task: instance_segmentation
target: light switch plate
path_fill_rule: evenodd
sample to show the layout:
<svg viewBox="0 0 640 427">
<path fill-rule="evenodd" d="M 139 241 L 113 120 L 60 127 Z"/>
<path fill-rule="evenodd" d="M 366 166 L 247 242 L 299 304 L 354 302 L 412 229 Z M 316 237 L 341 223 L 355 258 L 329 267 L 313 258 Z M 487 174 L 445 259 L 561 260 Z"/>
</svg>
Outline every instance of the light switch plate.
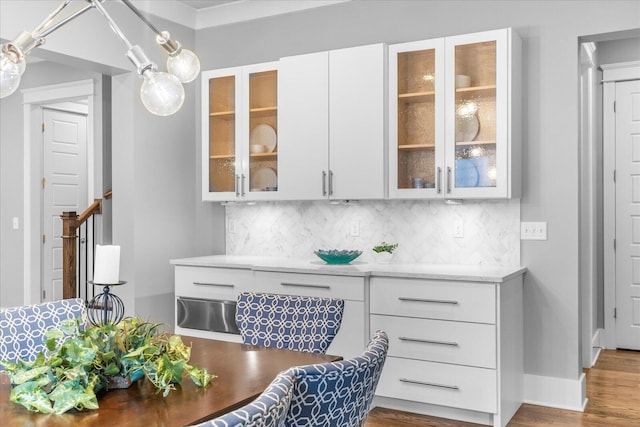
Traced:
<svg viewBox="0 0 640 427">
<path fill-rule="evenodd" d="M 19 217 L 13 217 L 12 220 L 12 228 L 15 230 L 19 229 Z"/>
<path fill-rule="evenodd" d="M 543 222 L 521 222 L 521 240 L 547 240 L 547 221 Z"/>
</svg>

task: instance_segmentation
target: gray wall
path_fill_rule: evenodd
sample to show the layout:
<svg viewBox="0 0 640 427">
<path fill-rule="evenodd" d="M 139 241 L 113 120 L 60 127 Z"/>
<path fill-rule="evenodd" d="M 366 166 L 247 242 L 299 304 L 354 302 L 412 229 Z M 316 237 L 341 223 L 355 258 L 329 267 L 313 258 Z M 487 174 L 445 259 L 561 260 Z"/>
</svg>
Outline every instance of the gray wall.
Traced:
<svg viewBox="0 0 640 427">
<path fill-rule="evenodd" d="M 100 79 L 101 76 L 89 71 L 69 67 L 53 62 L 39 62 L 29 65 L 23 77 L 20 88 L 12 96 L 0 99 L 0 308 L 23 304 L 23 276 L 24 222 L 23 203 L 24 183 L 23 112 L 22 97 L 19 91 L 23 89 L 89 79 Z M 20 222 L 20 229 L 16 230 L 12 228 L 12 217 L 17 217 Z"/>
<path fill-rule="evenodd" d="M 640 3 L 636 1 L 353 1 L 334 6 L 197 31 L 196 46 L 202 57 L 203 70 L 275 60 L 283 56 L 379 42 L 395 43 L 513 26 L 523 39 L 523 195 L 521 203 L 521 218 L 525 221 L 548 221 L 549 241 L 522 241 L 521 260 L 529 269 L 525 282 L 525 370 L 529 374 L 577 380 L 581 372 L 580 355 L 580 302 L 578 250 L 578 40 L 580 36 L 626 30 L 639 26 Z"/>
<path fill-rule="evenodd" d="M 45 45 L 37 50 L 38 56 L 58 60 L 77 68 L 82 72 L 95 71 L 114 76 L 112 80 L 113 115 L 112 123 L 113 141 L 111 161 L 113 180 L 112 242 L 122 246 L 121 278 L 129 282 L 116 291 L 125 301 L 126 313 L 173 324 L 173 270 L 169 263 L 170 258 L 224 252 L 223 219 L 224 210 L 220 206 L 200 202 L 199 141 L 196 137 L 195 122 L 197 100 L 194 84 L 185 86 L 187 98 L 182 110 L 174 116 L 162 119 L 148 114 L 141 105 L 138 95 L 140 80 L 129 71 L 133 68 L 125 57 L 125 46 L 110 30 L 105 20 L 95 11 L 91 11 L 49 36 Z M 10 217 L 21 215 L 23 190 L 19 184 L 22 174 L 22 131 L 9 131 L 16 144 L 5 147 L 5 123 L 21 120 L 21 101 L 14 96 L 5 99 L 19 104 L 1 109 L 2 147 L 2 203 L 3 219 L 0 226 L 3 243 L 11 225 Z M 0 38 L 11 39 L 24 29 L 33 28 L 60 3 L 49 1 L 4 1 L 0 2 Z M 164 69 L 165 55 L 155 44 L 153 34 L 123 5 L 107 1 L 105 5 L 131 42 L 141 45 L 151 59 Z M 5 281 L 5 249 L 2 254 L 2 288 L 11 289 L 14 300 L 3 305 L 22 305 L 22 275 L 21 246 L 16 246 L 18 254 Z M 159 28 L 168 30 L 186 46 L 193 46 L 195 31 L 158 19 L 153 19 Z M 9 189 L 13 201 L 5 203 L 5 184 Z M 5 163 L 16 167 L 15 172 L 6 171 L 9 178 L 5 178 Z M 108 168 L 109 160 L 107 155 L 103 164 Z M 21 245 L 21 234 L 14 239 Z"/>
</svg>

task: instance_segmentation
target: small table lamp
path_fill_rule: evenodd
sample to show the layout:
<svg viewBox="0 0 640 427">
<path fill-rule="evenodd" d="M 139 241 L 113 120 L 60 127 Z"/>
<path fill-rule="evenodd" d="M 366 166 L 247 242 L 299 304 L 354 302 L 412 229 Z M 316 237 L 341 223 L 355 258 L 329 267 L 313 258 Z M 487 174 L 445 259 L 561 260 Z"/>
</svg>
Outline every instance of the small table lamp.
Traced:
<svg viewBox="0 0 640 427">
<path fill-rule="evenodd" d="M 119 280 L 120 246 L 112 245 L 96 245 L 93 281 L 88 282 L 96 286 L 103 286 L 103 293 L 97 295 L 88 303 L 87 312 L 89 321 L 94 325 L 117 324 L 124 316 L 124 303 L 120 298 L 110 292 L 110 287 L 127 283 L 128 282 Z"/>
</svg>

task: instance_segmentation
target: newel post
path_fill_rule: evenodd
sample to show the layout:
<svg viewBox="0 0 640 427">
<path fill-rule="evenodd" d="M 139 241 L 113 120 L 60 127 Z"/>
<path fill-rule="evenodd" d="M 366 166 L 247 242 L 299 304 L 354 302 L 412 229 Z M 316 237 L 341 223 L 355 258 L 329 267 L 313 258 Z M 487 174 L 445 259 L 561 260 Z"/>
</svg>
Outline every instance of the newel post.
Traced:
<svg viewBox="0 0 640 427">
<path fill-rule="evenodd" d="M 77 298 L 76 291 L 76 242 L 77 236 L 76 232 L 77 226 L 77 215 L 75 211 L 63 212 L 61 216 L 62 220 L 62 241 L 63 282 L 63 299 Z"/>
</svg>

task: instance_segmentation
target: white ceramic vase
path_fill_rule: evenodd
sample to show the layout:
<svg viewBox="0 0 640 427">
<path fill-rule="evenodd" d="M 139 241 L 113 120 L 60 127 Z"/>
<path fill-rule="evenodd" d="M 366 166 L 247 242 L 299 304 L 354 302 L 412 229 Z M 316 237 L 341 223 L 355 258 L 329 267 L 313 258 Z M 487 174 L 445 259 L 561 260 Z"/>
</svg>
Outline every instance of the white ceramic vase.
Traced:
<svg viewBox="0 0 640 427">
<path fill-rule="evenodd" d="M 389 252 L 374 252 L 374 258 L 376 263 L 379 264 L 389 264 L 393 258 L 393 254 Z"/>
</svg>

